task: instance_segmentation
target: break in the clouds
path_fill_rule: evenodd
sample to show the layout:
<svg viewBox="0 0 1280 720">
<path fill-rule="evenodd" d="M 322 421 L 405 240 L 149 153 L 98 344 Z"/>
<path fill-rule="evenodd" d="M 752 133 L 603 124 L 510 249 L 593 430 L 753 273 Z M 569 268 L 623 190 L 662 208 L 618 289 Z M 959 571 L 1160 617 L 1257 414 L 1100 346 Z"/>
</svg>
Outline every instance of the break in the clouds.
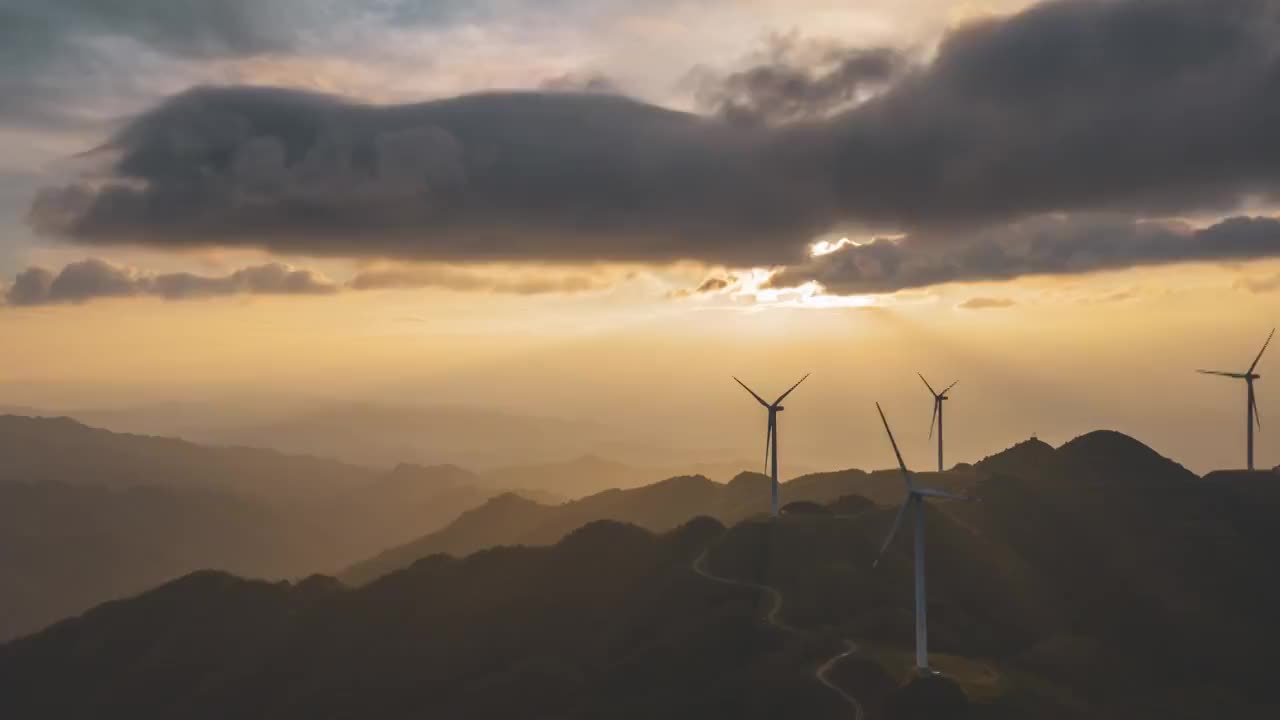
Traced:
<svg viewBox="0 0 1280 720">
<path fill-rule="evenodd" d="M 877 294 L 954 282 L 997 281 L 1035 275 L 1084 273 L 1181 262 L 1237 261 L 1280 256 L 1280 219 L 1265 217 L 1234 217 L 1200 230 L 1181 223 L 1143 222 L 1104 216 L 1044 217 L 990 229 L 963 238 L 914 235 L 899 239 L 879 239 L 861 244 L 848 244 L 833 252 L 781 271 L 769 280 L 773 287 L 791 287 L 815 281 L 834 294 Z"/>
<path fill-rule="evenodd" d="M 793 265 L 782 277 L 818 279 L 835 292 L 889 289 L 966 277 L 997 277 L 1206 258 L 1219 246 L 1194 233 L 1166 232 L 1158 240 L 1068 232 L 1074 245 L 1032 259 L 999 255 L 1004 242 L 953 242 L 1046 213 L 1120 212 L 1137 217 L 1231 208 L 1248 196 L 1275 194 L 1280 164 L 1280 3 L 1275 0 L 1082 0 L 1045 2 L 1011 17 L 962 26 L 945 37 L 931 63 L 894 76 L 887 89 L 844 112 L 828 116 L 829 94 L 786 82 L 743 83 L 732 97 L 811 99 L 817 111 L 788 110 L 804 122 L 744 125 L 610 96 L 552 92 L 478 95 L 418 104 L 376 106 L 294 91 L 238 87 L 194 89 L 137 118 L 107 143 L 118 157 L 109 176 L 44 190 L 33 205 L 30 222 L 41 232 L 89 244 L 139 243 L 156 246 L 249 246 L 289 253 L 459 261 L 665 261 L 691 259 L 726 265 Z M 807 243 L 824 231 L 849 227 L 911 235 L 910 243 L 853 248 L 803 266 Z M 854 257 L 874 261 L 883 269 L 848 273 Z M 820 86 L 832 69 L 815 66 L 805 78 Z M 1251 253 L 1274 254 L 1274 243 L 1254 241 Z M 1058 258 L 1103 257 L 1097 262 L 1062 261 Z M 926 252 L 924 237 L 944 247 Z M 967 257 L 986 248 L 991 258 Z"/>
</svg>

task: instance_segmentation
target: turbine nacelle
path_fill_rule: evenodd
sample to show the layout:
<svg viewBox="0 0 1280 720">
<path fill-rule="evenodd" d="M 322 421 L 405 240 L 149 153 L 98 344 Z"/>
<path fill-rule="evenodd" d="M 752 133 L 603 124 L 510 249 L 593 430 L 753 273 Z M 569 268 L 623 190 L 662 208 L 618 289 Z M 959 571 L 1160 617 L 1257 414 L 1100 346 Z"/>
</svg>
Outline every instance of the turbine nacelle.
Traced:
<svg viewBox="0 0 1280 720">
<path fill-rule="evenodd" d="M 766 409 L 768 416 L 765 449 L 765 472 L 770 475 L 770 467 L 772 464 L 771 481 L 771 511 L 775 517 L 778 513 L 778 476 L 777 457 L 778 453 L 777 430 L 777 414 L 786 408 L 780 403 L 810 375 L 807 374 L 770 404 L 736 377 L 732 378 Z"/>
<path fill-rule="evenodd" d="M 877 566 L 895 537 L 907 514 L 913 514 L 915 541 L 915 560 L 914 564 L 915 590 L 916 664 L 918 670 L 928 672 L 927 597 L 925 583 L 925 520 L 924 507 L 926 498 L 968 500 L 972 498 L 938 489 L 918 487 L 912 482 L 912 475 L 906 466 L 881 407 L 877 404 L 877 408 L 892 446 L 906 485 L 906 495 L 873 565 Z M 935 398 L 940 398 L 939 393 L 934 393 Z"/>
<path fill-rule="evenodd" d="M 1247 469 L 1254 470 L 1254 426 L 1261 428 L 1260 412 L 1258 407 L 1254 385 L 1254 381 L 1260 379 L 1261 375 L 1255 372 L 1263 355 L 1268 347 L 1276 331 L 1273 329 L 1261 349 L 1248 369 L 1242 373 L 1201 369 L 1196 372 L 1203 374 L 1245 380 L 1247 388 L 1246 424 Z"/>
</svg>

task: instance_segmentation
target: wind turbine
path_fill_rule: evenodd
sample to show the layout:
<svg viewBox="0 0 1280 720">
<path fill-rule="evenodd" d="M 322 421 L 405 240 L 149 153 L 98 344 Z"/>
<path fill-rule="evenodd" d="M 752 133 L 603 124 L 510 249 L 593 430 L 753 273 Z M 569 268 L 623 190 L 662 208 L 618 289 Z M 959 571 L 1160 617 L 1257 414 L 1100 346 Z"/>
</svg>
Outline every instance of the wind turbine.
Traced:
<svg viewBox="0 0 1280 720">
<path fill-rule="evenodd" d="M 772 404 L 768 403 L 736 377 L 732 378 L 755 398 L 768 412 L 768 419 L 765 454 L 765 469 L 769 471 L 770 463 L 770 453 L 772 457 L 771 515 L 777 517 L 779 509 L 779 483 L 777 459 L 777 413 L 783 411 L 782 400 L 798 387 L 810 374 L 806 374 L 803 378 L 775 400 Z"/>
<path fill-rule="evenodd" d="M 927 627 L 927 606 L 925 564 L 924 500 L 929 497 L 960 500 L 971 500 L 967 497 L 936 489 L 920 487 L 913 482 L 911 472 L 907 469 L 879 402 L 876 406 L 892 445 L 905 482 L 907 495 L 881 548 L 873 567 L 877 566 L 893 540 L 907 513 L 913 514 L 915 536 L 914 561 L 915 595 L 916 665 L 920 672 L 928 672 Z"/>
<path fill-rule="evenodd" d="M 959 381 L 954 382 L 940 393 L 936 392 L 921 373 L 917 373 L 935 399 L 929 437 L 932 438 L 934 425 L 936 421 L 938 436 L 938 472 L 944 471 L 943 454 L 943 401 L 949 399 L 947 394 Z"/>
<path fill-rule="evenodd" d="M 1247 470 L 1254 470 L 1254 422 L 1260 429 L 1261 425 L 1254 387 L 1254 381 L 1260 379 L 1260 375 L 1254 373 L 1262 356 L 1275 333 L 1274 327 L 1262 348 L 1247 371 L 1243 373 L 1236 373 L 1206 370 L 1197 370 L 1201 374 L 1216 375 L 1245 380 L 1247 387 L 1246 425 L 1247 435 Z"/>
</svg>

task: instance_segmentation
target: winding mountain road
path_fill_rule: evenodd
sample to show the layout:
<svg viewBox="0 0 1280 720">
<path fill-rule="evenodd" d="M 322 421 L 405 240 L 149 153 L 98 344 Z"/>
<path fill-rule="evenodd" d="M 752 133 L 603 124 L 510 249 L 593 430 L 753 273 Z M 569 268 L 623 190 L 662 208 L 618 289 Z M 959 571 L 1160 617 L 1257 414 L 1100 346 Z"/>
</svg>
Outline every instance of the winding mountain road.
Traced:
<svg viewBox="0 0 1280 720">
<path fill-rule="evenodd" d="M 765 594 L 770 599 L 770 607 L 764 618 L 768 624 L 784 632 L 800 634 L 804 632 L 781 619 L 780 614 L 783 604 L 783 595 L 775 588 L 762 584 L 714 575 L 706 567 L 711 547 L 709 543 L 694 561 L 692 568 L 695 573 L 712 582 L 751 589 Z M 863 706 L 857 699 L 830 680 L 829 674 L 839 662 L 858 651 L 855 643 L 846 638 L 844 651 L 830 658 L 815 670 L 814 675 L 817 681 L 836 693 L 849 704 L 855 720 L 864 720 L 865 716 Z"/>
</svg>

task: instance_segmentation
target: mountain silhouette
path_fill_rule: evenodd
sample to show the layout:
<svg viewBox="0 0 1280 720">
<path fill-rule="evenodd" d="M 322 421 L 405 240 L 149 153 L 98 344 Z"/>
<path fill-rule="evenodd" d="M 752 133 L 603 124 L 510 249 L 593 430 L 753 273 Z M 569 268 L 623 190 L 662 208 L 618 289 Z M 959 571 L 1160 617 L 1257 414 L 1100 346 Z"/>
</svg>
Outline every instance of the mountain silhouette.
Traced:
<svg viewBox="0 0 1280 720">
<path fill-rule="evenodd" d="M 110 433 L 69 420 L 0 416 L 0 542 L 0 640 L 35 629 L 109 599 L 126 596 L 200 568 L 217 568 L 255 577 L 282 578 L 335 570 L 377 551 L 444 525 L 462 511 L 480 505 L 495 492 L 470 472 L 449 465 L 430 468 L 402 465 L 388 472 L 317 459 L 243 448 L 211 448 L 177 440 Z M 534 492 L 537 498 L 553 503 L 556 497 Z"/>
<path fill-rule="evenodd" d="M 405 566 L 420 557 L 438 553 L 467 554 L 491 545 L 552 544 L 580 525 L 600 518 L 630 523 L 659 533 L 673 528 L 699 514 L 731 524 L 768 512 L 770 477 L 754 472 L 742 472 L 723 485 L 698 475 L 676 477 L 642 487 L 627 489 L 613 489 L 556 506 L 552 506 L 500 496 L 465 514 L 442 529 L 358 563 L 339 575 L 346 583 L 359 584 Z M 868 473 L 858 470 L 805 475 L 783 484 L 782 495 L 788 502 L 802 501 L 823 503 L 849 496 L 875 498 L 883 503 L 895 503 L 901 494 L 902 480 L 897 471 Z M 937 480 L 937 486 L 965 492 L 977 479 L 970 473 L 951 473 Z"/>
<path fill-rule="evenodd" d="M 637 487 L 654 481 L 660 471 L 635 467 L 589 454 L 568 461 L 509 466 L 481 472 L 483 481 L 494 487 L 505 488 L 519 487 L 528 490 L 541 490 L 573 498 L 577 498 L 610 489 Z"/>
<path fill-rule="evenodd" d="M 823 511 L 762 519 L 759 496 L 739 507 L 734 493 L 760 494 L 760 476 L 745 473 L 724 486 L 693 475 L 555 506 L 503 494 L 434 536 L 465 546 L 492 532 L 491 523 L 512 522 L 525 545 L 426 554 L 358 585 L 318 576 L 295 583 L 242 580 L 224 573 L 200 572 L 0 646 L 0 715 L 16 717 L 635 717 L 851 717 L 847 694 L 871 717 L 1066 718 L 1275 717 L 1269 665 L 1279 633 L 1280 574 L 1267 559 L 1280 536 L 1274 520 L 1280 496 L 1260 475 L 1201 478 L 1123 434 L 1091 432 L 1056 449 L 1034 440 L 933 479 L 969 487 L 982 503 L 935 502 L 927 505 L 932 660 L 949 682 L 912 682 L 911 543 L 895 542 L 878 569 L 871 564 L 897 509 L 846 494 L 820 502 Z M 702 516 L 659 533 L 616 519 L 580 519 L 592 512 L 631 513 L 657 525 L 681 511 L 660 506 L 673 497 L 743 515 L 732 524 Z M 876 474 L 847 472 L 806 480 L 812 491 L 843 492 L 854 477 L 876 488 Z"/>
<path fill-rule="evenodd" d="M 0 713 L 13 717 L 63 718 L 90 715 L 211 718 L 218 717 L 551 717 L 775 717 L 788 709 L 808 717 L 841 717 L 842 708 L 813 688 L 804 667 L 805 647 L 790 647 L 756 622 L 753 596 L 695 578 L 688 565 L 723 526 L 704 518 L 662 536 L 611 521 L 588 524 L 552 547 L 492 549 L 461 560 L 429 559 L 356 590 L 311 580 L 296 584 L 249 581 L 210 571 L 190 575 L 130 600 L 111 604 L 0 648 Z"/>
<path fill-rule="evenodd" d="M 46 418 L 0 415 L 0 454 L 6 461 L 0 468 L 0 479 L 30 482 L 54 481 L 120 487 L 147 485 L 169 487 L 191 487 L 231 491 L 268 498 L 293 500 L 333 492 L 355 489 L 371 481 L 378 473 L 367 468 L 310 457 L 244 447 L 208 447 L 176 439 L 116 433 L 87 426 L 69 418 Z"/>
</svg>

